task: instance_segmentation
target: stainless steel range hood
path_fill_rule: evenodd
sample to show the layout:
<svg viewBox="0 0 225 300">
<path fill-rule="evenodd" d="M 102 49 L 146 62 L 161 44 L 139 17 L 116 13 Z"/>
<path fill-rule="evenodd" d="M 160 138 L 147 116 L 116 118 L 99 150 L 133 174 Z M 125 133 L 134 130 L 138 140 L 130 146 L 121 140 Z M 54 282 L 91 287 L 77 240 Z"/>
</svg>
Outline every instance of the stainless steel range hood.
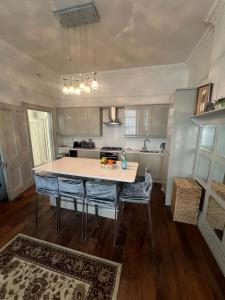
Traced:
<svg viewBox="0 0 225 300">
<path fill-rule="evenodd" d="M 113 106 L 114 107 L 110 107 L 109 110 L 109 120 L 108 122 L 104 122 L 105 125 L 115 126 L 116 125 L 121 125 L 121 122 L 118 120 L 117 115 L 117 108 Z"/>
</svg>

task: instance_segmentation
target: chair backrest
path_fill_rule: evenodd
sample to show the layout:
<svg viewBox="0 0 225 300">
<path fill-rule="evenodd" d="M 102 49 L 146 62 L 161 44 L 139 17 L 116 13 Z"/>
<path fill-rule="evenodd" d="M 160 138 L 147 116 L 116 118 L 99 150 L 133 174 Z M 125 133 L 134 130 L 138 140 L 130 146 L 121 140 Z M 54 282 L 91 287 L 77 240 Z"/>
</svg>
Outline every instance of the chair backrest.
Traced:
<svg viewBox="0 0 225 300">
<path fill-rule="evenodd" d="M 83 180 L 79 179 L 74 179 L 59 177 L 58 179 L 59 193 L 62 194 L 67 194 L 84 196 L 85 194 L 85 192 Z"/>
<path fill-rule="evenodd" d="M 150 171 L 150 169 L 149 168 L 145 168 L 145 185 L 146 189 L 145 191 L 150 197 L 151 195 L 152 187 L 153 183 L 152 178 Z"/>
<path fill-rule="evenodd" d="M 117 199 L 117 185 L 114 183 L 102 183 L 91 181 L 87 181 L 86 184 L 86 197 L 90 199 L 99 199 L 112 201 L 116 201 Z"/>
<path fill-rule="evenodd" d="M 36 191 L 45 194 L 58 194 L 58 181 L 56 176 L 46 173 L 35 173 L 34 178 L 35 179 Z"/>
</svg>

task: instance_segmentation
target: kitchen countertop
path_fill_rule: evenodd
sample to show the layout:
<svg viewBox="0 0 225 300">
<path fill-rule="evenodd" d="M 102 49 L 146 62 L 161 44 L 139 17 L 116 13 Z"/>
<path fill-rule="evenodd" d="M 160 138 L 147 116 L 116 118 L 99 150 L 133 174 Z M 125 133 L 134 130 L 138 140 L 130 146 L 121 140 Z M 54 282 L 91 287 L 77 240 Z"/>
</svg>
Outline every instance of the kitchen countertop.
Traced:
<svg viewBox="0 0 225 300">
<path fill-rule="evenodd" d="M 91 148 L 86 148 L 78 147 L 74 148 L 71 146 L 58 146 L 55 148 L 58 148 L 68 150 L 76 150 L 93 151 L 112 152 L 116 152 L 120 153 L 122 151 L 120 150 L 102 150 L 101 147 Z M 126 153 L 132 153 L 151 154 L 163 156 L 164 154 L 164 152 L 161 152 L 160 149 L 151 149 L 151 151 L 160 151 L 159 153 L 143 152 L 141 152 L 141 149 L 134 149 L 129 148 L 125 149 Z"/>
</svg>

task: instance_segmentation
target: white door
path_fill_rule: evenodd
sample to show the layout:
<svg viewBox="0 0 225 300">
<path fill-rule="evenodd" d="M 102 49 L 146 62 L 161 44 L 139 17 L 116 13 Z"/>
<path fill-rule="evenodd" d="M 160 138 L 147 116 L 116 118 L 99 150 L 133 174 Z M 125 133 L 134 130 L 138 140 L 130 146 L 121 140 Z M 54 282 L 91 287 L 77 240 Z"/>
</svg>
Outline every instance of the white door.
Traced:
<svg viewBox="0 0 225 300">
<path fill-rule="evenodd" d="M 2 160 L 7 163 L 7 167 L 4 169 L 4 173 L 7 187 L 8 197 L 10 201 L 15 198 L 33 184 L 33 175 L 32 173 L 33 161 L 30 138 L 29 132 L 27 112 L 19 108 L 14 107 L 11 109 L 0 109 L 0 136 L 1 146 Z"/>
</svg>

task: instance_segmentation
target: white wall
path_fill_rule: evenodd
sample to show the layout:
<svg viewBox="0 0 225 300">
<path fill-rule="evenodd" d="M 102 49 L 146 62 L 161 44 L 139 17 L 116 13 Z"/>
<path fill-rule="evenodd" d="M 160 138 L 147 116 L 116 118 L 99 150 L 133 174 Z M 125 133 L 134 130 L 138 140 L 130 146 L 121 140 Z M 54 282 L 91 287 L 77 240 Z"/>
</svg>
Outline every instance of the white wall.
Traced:
<svg viewBox="0 0 225 300">
<path fill-rule="evenodd" d="M 221 0 L 217 0 L 205 20 L 209 25 L 208 29 L 192 53 L 187 62 L 188 74 L 188 86 L 198 86 L 205 83 L 212 82 L 214 85 L 213 91 L 213 95 L 212 99 L 215 100 L 225 95 L 225 51 L 225 1 Z"/>
<path fill-rule="evenodd" d="M 19 105 L 22 102 L 28 102 L 32 104 L 41 105 L 50 107 L 58 105 L 60 95 L 59 88 L 60 76 L 45 67 L 18 50 L 8 44 L 0 39 L 0 102 Z M 36 73 L 40 74 L 39 77 Z"/>
<path fill-rule="evenodd" d="M 159 103 L 168 103 L 170 95 L 175 89 L 185 87 L 187 82 L 186 64 L 175 64 L 173 65 L 167 65 L 150 67 L 136 68 L 123 70 L 100 72 L 97 77 L 99 84 L 99 89 L 96 91 L 92 91 L 90 95 L 73 96 L 61 94 L 61 101 L 60 105 L 63 107 L 86 106 L 109 106 L 113 105 L 117 106 Z M 62 88 L 62 81 L 61 86 Z"/>
</svg>

